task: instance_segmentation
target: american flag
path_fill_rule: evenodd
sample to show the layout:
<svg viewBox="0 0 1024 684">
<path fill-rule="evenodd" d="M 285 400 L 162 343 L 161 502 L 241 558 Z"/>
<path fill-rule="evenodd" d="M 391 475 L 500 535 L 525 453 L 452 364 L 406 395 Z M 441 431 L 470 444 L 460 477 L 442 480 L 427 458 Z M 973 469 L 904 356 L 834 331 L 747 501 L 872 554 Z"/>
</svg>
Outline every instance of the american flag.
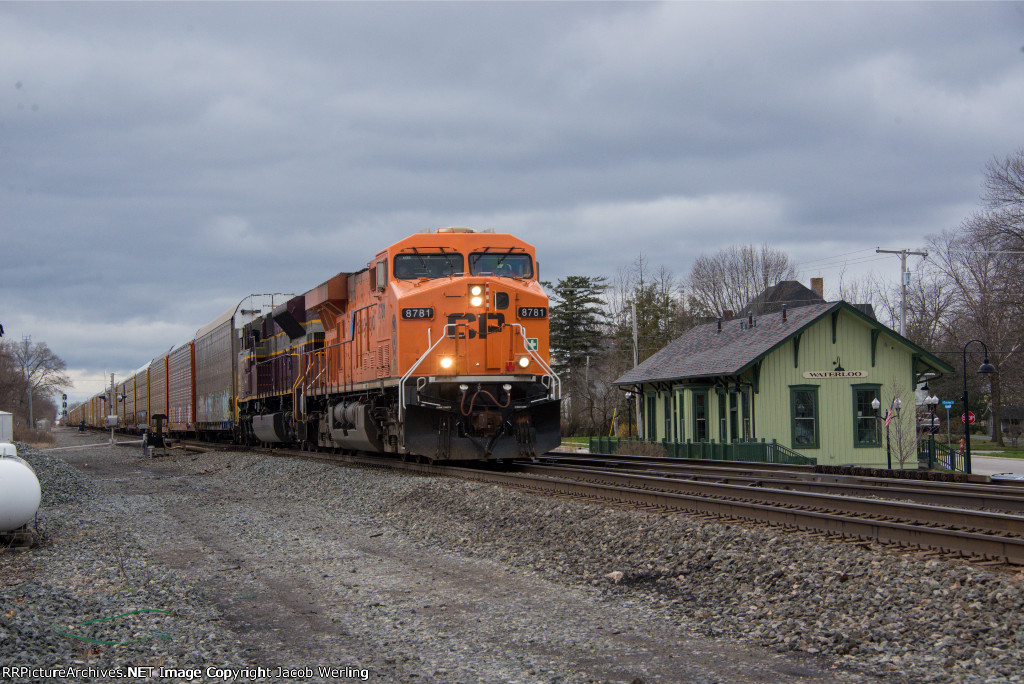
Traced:
<svg viewBox="0 0 1024 684">
<path fill-rule="evenodd" d="M 887 415 L 884 423 L 886 427 L 888 427 L 893 417 L 894 413 L 893 409 L 890 408 L 887 413 Z"/>
</svg>

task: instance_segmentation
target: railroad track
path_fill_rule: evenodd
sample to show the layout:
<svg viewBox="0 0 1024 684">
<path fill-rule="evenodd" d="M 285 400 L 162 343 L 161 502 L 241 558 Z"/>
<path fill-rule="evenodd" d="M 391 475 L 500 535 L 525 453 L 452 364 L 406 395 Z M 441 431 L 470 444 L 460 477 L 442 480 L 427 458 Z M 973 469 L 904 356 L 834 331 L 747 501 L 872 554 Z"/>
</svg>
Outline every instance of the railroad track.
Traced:
<svg viewBox="0 0 1024 684">
<path fill-rule="evenodd" d="M 978 494 L 974 501 L 1001 501 L 1000 496 L 1013 501 L 1012 486 L 1009 493 L 958 492 L 947 483 L 925 483 L 945 487 L 926 487 L 917 495 L 931 497 L 931 503 L 865 497 L 863 493 L 885 490 L 888 496 L 905 487 L 858 488 L 849 483 L 817 482 L 786 476 L 787 471 L 780 468 L 755 471 L 748 465 L 733 469 L 732 481 L 680 477 L 679 471 L 669 474 L 618 467 L 604 468 L 581 464 L 516 462 L 510 471 L 409 462 L 363 454 L 337 454 L 276 449 L 264 451 L 277 455 L 431 475 L 452 476 L 544 494 L 567 496 L 591 501 L 757 522 L 855 539 L 937 551 L 941 553 L 1024 566 L 1024 516 L 1012 513 L 935 504 L 935 500 L 954 501 L 968 494 Z M 802 491 L 798 485 L 808 488 L 833 486 L 831 491 Z M 1017 500 L 1024 498 L 1024 490 L 1018 489 Z M 713 476 L 723 479 L 722 472 Z"/>
<path fill-rule="evenodd" d="M 986 509 L 1024 514 L 1024 487 L 1017 485 L 1000 485 L 840 475 L 816 473 L 812 467 L 769 464 L 763 469 L 757 464 L 719 462 L 713 465 L 699 462 L 682 462 L 670 459 L 629 458 L 620 456 L 583 458 L 577 456 L 565 458 L 557 454 L 547 454 L 540 462 L 544 464 L 570 467 L 581 470 L 628 472 L 675 479 L 744 486 L 763 486 L 778 489 L 859 497 L 873 497 L 960 508 Z"/>
</svg>

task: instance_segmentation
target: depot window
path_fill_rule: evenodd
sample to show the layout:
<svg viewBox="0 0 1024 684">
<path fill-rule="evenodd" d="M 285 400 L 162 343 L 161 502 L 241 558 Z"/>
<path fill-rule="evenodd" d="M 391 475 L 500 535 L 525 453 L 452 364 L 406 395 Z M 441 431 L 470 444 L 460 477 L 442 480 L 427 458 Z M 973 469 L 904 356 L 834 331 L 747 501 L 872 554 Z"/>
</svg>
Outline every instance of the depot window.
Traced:
<svg viewBox="0 0 1024 684">
<path fill-rule="evenodd" d="M 533 267 L 530 255 L 521 253 L 502 252 L 470 253 L 470 275 L 486 275 L 503 276 L 519 278 L 531 278 L 533 274 Z"/>
<path fill-rule="evenodd" d="M 878 415 L 871 406 L 872 401 L 879 396 L 881 385 L 863 385 L 853 385 L 854 427 L 854 447 L 876 447 L 881 445 L 881 434 Z"/>
<path fill-rule="evenodd" d="M 708 439 L 708 391 L 694 391 L 692 395 L 693 415 L 693 432 L 695 441 L 702 442 Z"/>
<path fill-rule="evenodd" d="M 818 449 L 820 444 L 819 437 L 819 429 L 818 386 L 790 386 L 792 448 L 796 449 L 805 448 Z"/>
<path fill-rule="evenodd" d="M 413 280 L 422 278 L 433 279 L 461 275 L 465 272 L 463 255 L 451 252 L 437 253 L 427 253 L 417 252 L 397 255 L 394 260 L 394 278 L 402 280 Z"/>
</svg>

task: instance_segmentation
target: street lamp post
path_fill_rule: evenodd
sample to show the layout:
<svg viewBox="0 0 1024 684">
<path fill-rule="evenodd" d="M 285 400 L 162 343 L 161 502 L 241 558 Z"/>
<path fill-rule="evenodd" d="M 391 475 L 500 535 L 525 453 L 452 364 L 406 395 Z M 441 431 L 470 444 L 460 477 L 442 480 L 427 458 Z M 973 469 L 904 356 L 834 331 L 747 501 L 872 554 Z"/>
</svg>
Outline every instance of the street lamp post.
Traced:
<svg viewBox="0 0 1024 684">
<path fill-rule="evenodd" d="M 929 468 L 932 468 L 935 458 L 935 440 L 934 436 L 936 428 L 934 424 L 935 422 L 935 411 L 939 400 L 936 395 L 931 395 L 925 398 L 925 403 L 928 407 L 930 412 L 929 433 Z"/>
<path fill-rule="evenodd" d="M 974 342 L 981 344 L 984 350 L 984 360 L 982 365 L 978 368 L 978 373 L 989 374 L 996 373 L 996 369 L 989 361 L 989 355 L 987 347 L 984 342 L 978 339 L 971 339 L 963 346 L 963 374 L 964 388 L 962 400 L 964 407 L 963 419 L 964 425 L 964 436 L 965 444 L 964 467 L 966 473 L 972 474 L 970 438 L 970 424 L 968 420 L 969 407 L 968 402 L 967 375 L 966 361 L 967 347 Z"/>
<path fill-rule="evenodd" d="M 631 401 L 633 396 L 632 392 L 626 392 L 625 397 L 627 405 L 627 413 L 628 433 L 629 439 L 632 439 L 633 433 L 633 421 Z"/>
<path fill-rule="evenodd" d="M 876 430 L 880 438 L 880 408 L 881 404 L 877 396 L 871 401 L 871 407 L 875 413 L 876 421 Z M 888 454 L 888 441 L 887 443 L 887 456 Z"/>
</svg>

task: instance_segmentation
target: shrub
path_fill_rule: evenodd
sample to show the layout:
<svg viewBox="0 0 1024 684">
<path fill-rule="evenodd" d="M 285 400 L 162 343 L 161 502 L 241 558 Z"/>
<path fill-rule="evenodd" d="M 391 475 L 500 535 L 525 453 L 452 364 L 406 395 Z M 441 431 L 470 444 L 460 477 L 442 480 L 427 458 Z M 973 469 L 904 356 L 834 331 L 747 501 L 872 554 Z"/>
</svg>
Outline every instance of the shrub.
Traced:
<svg viewBox="0 0 1024 684">
<path fill-rule="evenodd" d="M 34 430 L 22 425 L 15 425 L 13 432 L 13 437 L 15 441 L 26 443 L 34 446 L 46 444 L 54 444 L 56 441 L 53 435 L 48 431 Z"/>
<path fill-rule="evenodd" d="M 669 457 L 668 451 L 663 445 L 656 443 L 640 441 L 624 440 L 620 440 L 617 453 L 621 454 L 638 456 L 653 457 Z"/>
</svg>

